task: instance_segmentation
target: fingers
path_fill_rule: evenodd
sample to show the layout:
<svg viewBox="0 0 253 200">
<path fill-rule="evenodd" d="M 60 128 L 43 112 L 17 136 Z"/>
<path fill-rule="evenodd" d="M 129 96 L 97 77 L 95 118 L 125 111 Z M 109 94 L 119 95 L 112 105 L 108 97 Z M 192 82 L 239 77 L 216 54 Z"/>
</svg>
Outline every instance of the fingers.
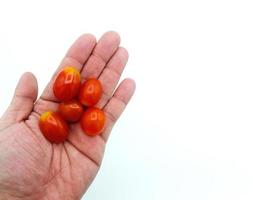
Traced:
<svg viewBox="0 0 253 200">
<path fill-rule="evenodd" d="M 79 70 L 80 71 L 81 71 L 84 64 L 86 62 L 90 55 L 96 44 L 96 38 L 92 35 L 88 34 L 84 34 L 77 39 L 70 48 L 60 64 L 60 65 L 54 74 L 50 82 L 44 91 L 41 96 L 41 98 L 46 100 L 49 101 L 57 101 L 53 94 L 53 84 L 57 74 L 61 69 L 67 66 L 73 66 Z"/>
<path fill-rule="evenodd" d="M 17 86 L 11 103 L 1 120 L 0 129 L 4 128 L 3 126 L 7 127 L 13 123 L 19 122 L 27 118 L 31 112 L 33 108 L 35 102 L 37 98 L 38 88 L 37 81 L 34 75 L 33 74 L 28 72 L 29 73 L 26 73 L 21 77 Z"/>
<path fill-rule="evenodd" d="M 120 43 L 120 36 L 115 32 L 112 31 L 105 33 L 98 42 L 87 62 L 85 64 L 83 69 L 81 73 L 82 78 L 86 79 L 89 78 L 97 78 L 103 70 L 107 63 L 116 51 L 117 50 Z"/>
<path fill-rule="evenodd" d="M 121 75 L 124 69 L 128 59 L 128 54 L 127 50 L 121 47 L 120 47 L 111 59 L 107 65 L 104 69 L 102 73 L 99 78 L 100 81 L 103 86 L 103 93 L 101 99 L 97 105 L 97 107 L 101 108 L 108 102 L 112 95 L 117 85 Z"/>
<path fill-rule="evenodd" d="M 110 100 L 105 106 L 104 109 L 103 109 L 106 115 L 106 121 L 107 119 L 106 126 L 106 127 L 103 133 L 102 132 L 102 136 L 106 142 L 108 138 L 112 128 L 126 107 L 128 103 L 133 95 L 135 90 L 135 83 L 133 80 L 129 79 L 124 79 L 126 80 L 123 80 L 116 90 L 113 96 Z"/>
</svg>

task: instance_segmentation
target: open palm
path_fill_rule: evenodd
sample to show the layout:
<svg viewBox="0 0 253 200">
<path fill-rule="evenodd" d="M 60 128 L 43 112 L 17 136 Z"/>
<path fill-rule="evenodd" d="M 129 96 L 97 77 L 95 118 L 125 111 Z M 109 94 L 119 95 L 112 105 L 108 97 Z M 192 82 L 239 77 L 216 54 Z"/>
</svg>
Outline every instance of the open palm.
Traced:
<svg viewBox="0 0 253 200">
<path fill-rule="evenodd" d="M 48 199 L 52 200 L 65 199 L 80 199 L 83 194 L 94 179 L 97 173 L 102 160 L 106 142 L 113 126 L 123 111 L 133 94 L 135 87 L 134 81 L 130 79 L 126 79 L 121 82 L 116 90 L 115 89 L 128 58 L 128 53 L 124 48 L 119 47 L 120 39 L 117 33 L 113 32 L 106 32 L 97 43 L 93 35 L 85 34 L 78 38 L 70 48 L 50 82 L 38 100 L 37 99 L 37 91 L 38 93 L 36 78 L 30 73 L 24 74 L 20 80 L 16 89 L 12 102 L 0 121 L 0 199 Z M 73 66 L 80 70 L 83 81 L 90 77 L 98 78 L 101 82 L 104 88 L 104 92 L 100 101 L 97 106 L 104 109 L 106 116 L 106 127 L 104 131 L 100 136 L 92 137 L 86 136 L 81 129 L 79 124 L 74 124 L 70 126 L 70 133 L 67 141 L 61 144 L 52 144 L 45 139 L 41 133 L 38 126 L 39 116 L 44 112 L 49 110 L 56 111 L 58 106 L 58 100 L 53 96 L 52 87 L 57 72 L 67 66 Z"/>
</svg>

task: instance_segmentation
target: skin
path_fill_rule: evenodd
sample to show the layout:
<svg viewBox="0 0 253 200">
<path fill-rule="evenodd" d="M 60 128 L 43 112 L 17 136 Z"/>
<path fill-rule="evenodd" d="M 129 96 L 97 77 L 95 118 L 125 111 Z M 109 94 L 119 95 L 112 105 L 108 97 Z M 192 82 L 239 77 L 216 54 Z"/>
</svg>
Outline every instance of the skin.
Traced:
<svg viewBox="0 0 253 200">
<path fill-rule="evenodd" d="M 70 128 L 70 134 L 68 140 L 61 144 L 52 144 L 45 139 L 39 129 L 38 125 L 39 115 L 49 110 L 56 111 L 59 103 L 53 94 L 53 84 L 55 75 L 45 89 L 40 98 L 36 99 L 38 90 L 36 78 L 30 73 L 25 73 L 21 78 L 17 86 L 12 102 L 0 120 L 0 199 L 24 199 L 28 200 L 33 199 L 46 199 L 50 200 L 55 199 L 80 199 L 94 179 L 100 167 L 104 152 L 107 140 L 114 125 L 122 113 L 133 94 L 135 89 L 135 84 L 133 80 L 129 79 L 123 80 L 116 89 L 120 77 L 128 58 L 128 54 L 125 48 L 119 47 L 120 42 L 120 38 L 118 34 L 114 32 L 106 32 L 97 43 L 94 36 L 87 34 L 80 36 L 70 48 L 61 63 L 55 74 L 60 70 L 65 66 L 75 66 L 81 73 L 82 80 L 85 80 L 90 77 L 98 78 L 101 82 L 103 86 L 104 92 L 101 99 L 97 105 L 104 110 L 107 119 L 105 130 L 100 136 L 90 137 L 83 133 L 79 124 L 73 124 Z"/>
</svg>

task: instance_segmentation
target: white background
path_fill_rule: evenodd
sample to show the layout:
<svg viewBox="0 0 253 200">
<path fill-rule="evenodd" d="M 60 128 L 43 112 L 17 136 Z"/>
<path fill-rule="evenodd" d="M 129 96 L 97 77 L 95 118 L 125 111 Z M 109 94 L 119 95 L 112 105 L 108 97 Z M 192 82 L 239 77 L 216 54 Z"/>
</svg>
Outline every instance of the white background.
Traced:
<svg viewBox="0 0 253 200">
<path fill-rule="evenodd" d="M 97 1 L 25 1 L 4 1 L 0 0 L 0 113 L 3 113 L 9 102 L 18 79 L 23 72 L 30 71 L 37 76 L 41 92 L 69 46 L 81 33 L 90 32 L 99 37 L 106 30 L 117 30 L 121 35 L 123 44 L 130 52 L 129 64 L 123 76 L 135 78 L 137 85 L 137 92 L 129 106 L 112 133 L 101 170 L 84 198 L 92 200 L 158 200 L 162 199 L 181 200 L 208 200 L 241 199 L 246 200 L 253 199 L 253 65 L 253 1 L 239 0 L 209 0 L 139 1 L 121 1 L 117 0 Z"/>
</svg>

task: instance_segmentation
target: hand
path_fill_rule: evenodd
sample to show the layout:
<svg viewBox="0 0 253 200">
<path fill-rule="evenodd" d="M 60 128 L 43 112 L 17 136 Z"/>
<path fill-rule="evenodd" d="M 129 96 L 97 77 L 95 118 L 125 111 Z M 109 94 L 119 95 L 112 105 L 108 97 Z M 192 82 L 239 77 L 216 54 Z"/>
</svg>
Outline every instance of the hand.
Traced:
<svg viewBox="0 0 253 200">
<path fill-rule="evenodd" d="M 30 73 L 25 73 L 21 78 L 17 86 L 12 102 L 0 121 L 0 199 L 50 199 L 48 200 L 80 199 L 95 177 L 101 164 L 106 143 L 113 126 L 125 108 L 133 94 L 135 89 L 135 82 L 129 78 L 122 81 L 115 91 L 115 89 L 128 58 L 128 53 L 124 48 L 119 47 L 120 39 L 117 33 L 113 32 L 106 32 L 97 43 L 94 36 L 87 34 L 83 35 L 77 39 L 68 51 L 50 82 L 38 100 L 37 99 L 37 82 L 35 77 Z M 44 112 L 49 110 L 56 111 L 58 106 L 58 100 L 53 96 L 52 87 L 56 75 L 64 66 L 75 66 L 81 73 L 82 78 L 94 77 L 99 78 L 103 86 L 104 90 L 101 101 L 98 103 L 98 107 L 103 108 L 107 118 L 106 127 L 104 131 L 100 136 L 92 137 L 86 136 L 81 129 L 79 124 L 74 124 L 70 126 L 70 132 L 68 140 L 61 144 L 52 144 L 45 139 L 39 129 L 38 122 L 40 115 Z"/>
</svg>

